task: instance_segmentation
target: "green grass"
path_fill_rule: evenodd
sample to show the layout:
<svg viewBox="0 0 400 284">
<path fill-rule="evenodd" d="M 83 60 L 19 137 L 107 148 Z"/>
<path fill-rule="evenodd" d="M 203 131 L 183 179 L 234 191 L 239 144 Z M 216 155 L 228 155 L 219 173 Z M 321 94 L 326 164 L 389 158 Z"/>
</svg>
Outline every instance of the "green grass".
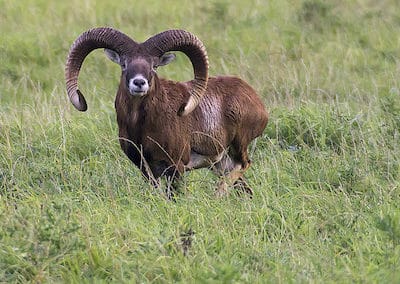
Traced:
<svg viewBox="0 0 400 284">
<path fill-rule="evenodd" d="M 83 282 L 280 283 L 294 282 L 339 283 L 359 282 L 376 283 L 396 283 L 400 281 L 400 84 L 400 5 L 396 0 L 374 1 L 305 0 L 301 1 L 172 1 L 84 1 L 0 1 L 0 282 Z M 253 165 L 246 175 L 256 194 L 251 201 L 234 195 L 217 200 L 214 195 L 216 179 L 207 169 L 185 175 L 185 190 L 175 203 L 166 201 L 161 192 L 149 186 L 119 148 L 113 102 L 119 79 L 119 68 L 97 50 L 86 59 L 80 78 L 80 87 L 88 99 L 89 111 L 81 114 L 68 103 L 64 83 L 64 64 L 70 45 L 80 33 L 92 27 L 105 25 L 116 27 L 139 41 L 168 28 L 182 28 L 192 31 L 204 41 L 210 57 L 210 74 L 232 74 L 241 76 L 257 89 L 271 113 L 270 122 L 262 136 L 250 148 Z M 178 80 L 191 79 L 191 65 L 182 54 L 177 61 L 160 71 L 162 76 Z"/>
</svg>

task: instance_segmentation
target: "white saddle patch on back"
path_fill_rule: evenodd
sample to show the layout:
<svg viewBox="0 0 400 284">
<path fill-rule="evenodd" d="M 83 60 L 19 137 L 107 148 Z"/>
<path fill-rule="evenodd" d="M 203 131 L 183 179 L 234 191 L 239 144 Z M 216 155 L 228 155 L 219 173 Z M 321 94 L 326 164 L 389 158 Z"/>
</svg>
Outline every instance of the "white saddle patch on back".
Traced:
<svg viewBox="0 0 400 284">
<path fill-rule="evenodd" d="M 201 109 L 204 116 L 203 127 L 206 133 L 211 134 L 215 131 L 217 131 L 221 126 L 221 119 L 222 117 L 220 101 L 216 98 L 212 97 L 208 97 L 207 100 L 202 100 L 199 105 L 200 109 Z"/>
</svg>

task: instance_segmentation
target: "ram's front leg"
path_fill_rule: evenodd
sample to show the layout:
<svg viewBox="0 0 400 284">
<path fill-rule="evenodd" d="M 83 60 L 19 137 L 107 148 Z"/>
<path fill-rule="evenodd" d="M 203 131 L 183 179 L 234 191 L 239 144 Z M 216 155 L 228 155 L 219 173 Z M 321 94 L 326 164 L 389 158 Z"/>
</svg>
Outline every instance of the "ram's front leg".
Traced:
<svg viewBox="0 0 400 284">
<path fill-rule="evenodd" d="M 160 188 L 161 184 L 161 178 L 159 177 L 155 177 L 149 167 L 142 167 L 141 169 L 142 173 L 146 180 L 148 180 L 152 186 L 153 187 L 157 189 Z"/>
<path fill-rule="evenodd" d="M 182 176 L 184 172 L 184 165 L 181 161 L 171 166 L 167 169 L 165 176 L 166 176 L 166 194 L 168 199 L 173 200 L 175 199 L 177 192 L 178 194 L 181 190 L 182 184 Z"/>
<path fill-rule="evenodd" d="M 171 164 L 165 161 L 158 161 L 150 164 L 152 178 L 148 180 L 151 180 L 155 181 L 157 185 L 154 187 L 159 188 L 161 184 L 161 177 L 165 177 L 165 190 L 167 198 L 171 200 L 175 198 L 177 192 L 179 192 L 179 187 L 181 179 L 184 169 L 183 163 Z"/>
</svg>

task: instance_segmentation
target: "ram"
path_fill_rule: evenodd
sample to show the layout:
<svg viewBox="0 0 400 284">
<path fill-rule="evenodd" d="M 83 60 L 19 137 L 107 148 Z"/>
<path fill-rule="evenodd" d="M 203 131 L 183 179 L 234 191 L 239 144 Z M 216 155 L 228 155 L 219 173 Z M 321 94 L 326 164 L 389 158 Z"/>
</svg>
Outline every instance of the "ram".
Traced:
<svg viewBox="0 0 400 284">
<path fill-rule="evenodd" d="M 239 78 L 231 76 L 208 77 L 208 57 L 204 45 L 195 35 L 183 30 L 168 30 L 155 35 L 142 43 L 138 43 L 120 31 L 107 27 L 89 29 L 80 35 L 73 44 L 68 55 L 65 72 L 67 92 L 71 103 L 80 111 L 87 110 L 86 100 L 78 88 L 78 77 L 83 61 L 90 52 L 103 47 L 107 56 L 121 66 L 122 72 L 115 102 L 119 132 L 120 146 L 128 157 L 142 172 L 145 177 L 155 186 L 160 186 L 160 177 L 166 177 L 168 196 L 172 196 L 183 173 L 193 169 L 208 167 L 221 177 L 216 191 L 217 195 L 226 195 L 231 186 L 239 188 L 239 192 L 246 192 L 251 196 L 253 192 L 246 182 L 243 175 L 250 165 L 247 146 L 262 133 L 268 121 L 268 114 L 261 100 L 252 87 Z M 194 79 L 187 82 L 176 82 L 159 78 L 156 72 L 157 67 L 170 63 L 176 57 L 171 51 L 182 51 L 191 61 L 194 72 Z"/>
</svg>

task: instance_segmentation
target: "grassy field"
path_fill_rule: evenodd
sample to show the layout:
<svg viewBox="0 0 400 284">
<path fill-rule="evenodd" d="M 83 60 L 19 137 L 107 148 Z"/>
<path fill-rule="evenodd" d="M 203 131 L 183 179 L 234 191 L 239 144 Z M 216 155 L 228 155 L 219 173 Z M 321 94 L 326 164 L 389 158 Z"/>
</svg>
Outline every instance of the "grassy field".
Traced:
<svg viewBox="0 0 400 284">
<path fill-rule="evenodd" d="M 368 0 L 234 1 L 221 0 L 205 1 L 91 1 L 0 0 L 0 282 L 63 282 L 246 283 L 361 283 L 400 283 L 400 3 L 395 0 L 372 1 Z M 64 82 L 64 65 L 70 45 L 80 33 L 93 26 L 114 26 L 141 42 L 158 32 L 171 28 L 184 28 L 199 36 L 208 48 L 211 75 L 232 74 L 241 76 L 259 92 L 271 114 L 270 122 L 263 135 L 251 147 L 252 168 L 246 174 L 255 194 L 252 200 L 233 195 L 218 200 L 214 195 L 216 179 L 210 171 L 201 170 L 185 175 L 185 192 L 178 196 L 177 202 L 168 202 L 160 192 L 150 187 L 120 150 L 113 102 L 121 70 L 97 50 L 86 59 L 80 78 L 80 87 L 88 100 L 89 110 L 84 113 L 77 112 L 68 102 Z M 160 70 L 161 76 L 178 80 L 189 80 L 192 73 L 189 61 L 180 53 L 176 62 Z"/>
</svg>

